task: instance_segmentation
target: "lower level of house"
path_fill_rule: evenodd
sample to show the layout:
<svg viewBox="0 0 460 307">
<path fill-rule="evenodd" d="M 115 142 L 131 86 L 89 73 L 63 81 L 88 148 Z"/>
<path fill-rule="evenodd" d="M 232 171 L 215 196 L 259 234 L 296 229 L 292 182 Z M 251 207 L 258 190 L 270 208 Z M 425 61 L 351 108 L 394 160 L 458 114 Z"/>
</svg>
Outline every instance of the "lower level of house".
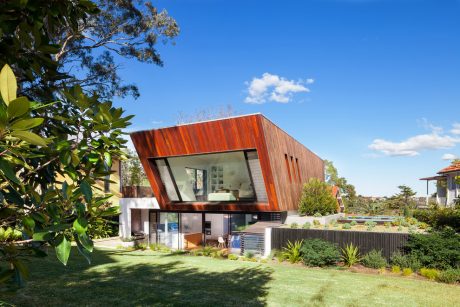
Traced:
<svg viewBox="0 0 460 307">
<path fill-rule="evenodd" d="M 127 238 L 141 236 L 150 244 L 162 244 L 174 249 L 191 249 L 206 245 L 227 247 L 233 249 L 241 249 L 241 236 L 249 231 L 263 233 L 263 229 L 252 228 L 257 230 L 251 231 L 251 227 L 258 222 L 267 222 L 280 223 L 283 215 L 281 212 L 246 212 L 242 213 L 236 212 L 184 212 L 164 211 L 160 210 L 155 198 L 139 198 L 133 199 L 125 198 L 120 201 L 121 208 L 120 223 L 120 237 Z M 254 245 L 257 240 L 255 236 Z"/>
</svg>

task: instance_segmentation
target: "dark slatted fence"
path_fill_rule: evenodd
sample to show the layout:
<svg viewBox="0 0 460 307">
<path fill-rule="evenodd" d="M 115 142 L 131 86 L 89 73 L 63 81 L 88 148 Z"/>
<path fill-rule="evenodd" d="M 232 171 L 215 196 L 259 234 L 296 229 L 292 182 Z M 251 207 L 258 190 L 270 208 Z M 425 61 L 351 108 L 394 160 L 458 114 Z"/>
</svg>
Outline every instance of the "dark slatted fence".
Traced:
<svg viewBox="0 0 460 307">
<path fill-rule="evenodd" d="M 394 252 L 402 248 L 408 240 L 409 235 L 401 233 L 381 233 L 375 232 L 353 231 L 318 230 L 312 229 L 300 229 L 278 228 L 272 228 L 271 241 L 271 249 L 281 249 L 286 246 L 287 242 L 289 241 L 293 242 L 298 240 L 311 239 L 316 238 L 325 240 L 336 244 L 341 248 L 350 243 L 359 247 L 360 254 L 363 255 L 373 249 L 382 250 L 383 256 L 389 259 Z"/>
</svg>

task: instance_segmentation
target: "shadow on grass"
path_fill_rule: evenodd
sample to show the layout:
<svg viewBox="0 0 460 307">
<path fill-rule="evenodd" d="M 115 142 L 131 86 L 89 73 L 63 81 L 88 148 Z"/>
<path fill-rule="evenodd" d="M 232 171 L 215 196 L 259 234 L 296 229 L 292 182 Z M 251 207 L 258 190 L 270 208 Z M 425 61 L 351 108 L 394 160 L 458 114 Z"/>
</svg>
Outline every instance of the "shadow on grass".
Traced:
<svg viewBox="0 0 460 307">
<path fill-rule="evenodd" d="M 33 261 L 32 277 L 27 286 L 14 296 L 5 299 L 13 304 L 42 305 L 91 305 L 95 306 L 110 305 L 202 306 L 265 306 L 268 292 L 267 284 L 271 279 L 272 269 L 264 266 L 243 266 L 236 269 L 219 268 L 219 262 L 204 257 L 203 261 L 209 261 L 209 269 L 200 269 L 181 261 L 181 257 L 164 259 L 155 263 L 148 255 L 140 255 L 135 253 L 112 251 L 96 251 L 93 256 L 93 265 L 83 264 L 81 259 L 73 259 L 67 267 L 60 265 L 52 254 L 45 260 Z M 139 256 L 144 256 L 149 263 L 144 263 Z"/>
</svg>

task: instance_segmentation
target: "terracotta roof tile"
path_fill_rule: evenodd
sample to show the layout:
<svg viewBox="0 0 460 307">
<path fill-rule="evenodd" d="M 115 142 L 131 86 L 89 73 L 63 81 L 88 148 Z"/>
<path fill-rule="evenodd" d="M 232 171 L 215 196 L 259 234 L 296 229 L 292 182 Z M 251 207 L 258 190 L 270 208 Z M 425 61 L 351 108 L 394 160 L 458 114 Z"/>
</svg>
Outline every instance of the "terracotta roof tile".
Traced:
<svg viewBox="0 0 460 307">
<path fill-rule="evenodd" d="M 439 174 L 451 172 L 458 171 L 460 171 L 460 161 L 452 163 L 450 166 L 449 166 L 440 170 L 438 173 Z"/>
</svg>

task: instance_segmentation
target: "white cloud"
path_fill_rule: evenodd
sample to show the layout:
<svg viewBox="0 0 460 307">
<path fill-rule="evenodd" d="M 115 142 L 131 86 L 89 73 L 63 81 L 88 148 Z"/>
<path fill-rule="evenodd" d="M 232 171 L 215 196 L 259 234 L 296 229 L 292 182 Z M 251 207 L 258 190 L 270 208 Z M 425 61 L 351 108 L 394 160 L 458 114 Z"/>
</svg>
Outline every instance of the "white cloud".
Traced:
<svg viewBox="0 0 460 307">
<path fill-rule="evenodd" d="M 458 143 L 460 143 L 460 139 L 447 135 L 442 135 L 434 131 L 430 134 L 423 134 L 412 137 L 400 142 L 394 142 L 381 139 L 375 139 L 369 146 L 370 149 L 381 152 L 388 156 L 415 156 L 420 154 L 420 151 L 426 150 L 445 149 L 454 147 Z"/>
<path fill-rule="evenodd" d="M 304 84 L 313 84 L 314 79 L 301 80 L 297 81 L 292 80 L 288 80 L 282 77 L 268 73 L 264 73 L 261 78 L 254 77 L 251 82 L 248 82 L 248 95 L 245 99 L 246 103 L 262 104 L 268 101 L 272 101 L 282 103 L 289 103 L 294 93 L 305 92 L 311 91 Z"/>
<path fill-rule="evenodd" d="M 460 123 L 455 123 L 454 122 L 453 127 L 450 132 L 453 134 L 458 135 L 460 135 Z"/>
<path fill-rule="evenodd" d="M 443 160 L 454 160 L 459 158 L 459 157 L 453 154 L 447 153 L 448 154 L 444 154 L 442 157 Z"/>
</svg>

